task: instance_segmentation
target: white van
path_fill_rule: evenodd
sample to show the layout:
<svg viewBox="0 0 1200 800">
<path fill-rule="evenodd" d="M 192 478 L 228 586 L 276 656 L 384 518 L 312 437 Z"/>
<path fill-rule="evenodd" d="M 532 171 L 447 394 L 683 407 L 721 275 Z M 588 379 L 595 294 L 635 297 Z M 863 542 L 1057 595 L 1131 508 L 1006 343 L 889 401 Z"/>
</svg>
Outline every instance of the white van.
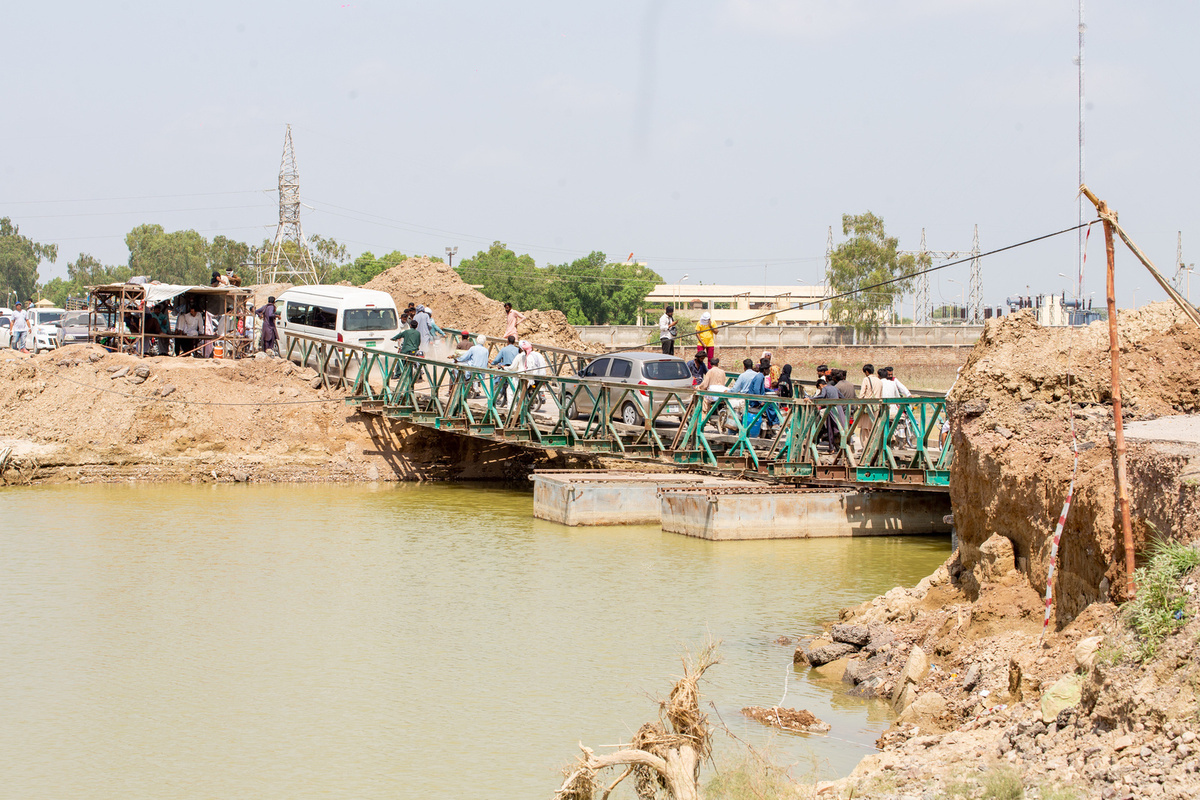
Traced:
<svg viewBox="0 0 1200 800">
<path fill-rule="evenodd" d="M 291 288 L 283 292 L 276 301 L 280 354 L 287 354 L 290 332 L 300 333 L 336 344 L 350 344 L 398 353 L 398 343 L 391 340 L 398 331 L 398 313 L 392 297 L 386 292 L 355 287 L 331 285 L 310 285 Z"/>
</svg>

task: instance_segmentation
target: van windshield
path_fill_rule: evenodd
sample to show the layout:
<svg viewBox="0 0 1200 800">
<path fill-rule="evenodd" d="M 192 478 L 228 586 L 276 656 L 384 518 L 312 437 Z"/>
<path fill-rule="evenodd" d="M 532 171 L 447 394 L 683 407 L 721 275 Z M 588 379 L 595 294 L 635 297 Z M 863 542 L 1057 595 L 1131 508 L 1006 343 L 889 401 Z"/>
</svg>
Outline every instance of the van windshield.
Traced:
<svg viewBox="0 0 1200 800">
<path fill-rule="evenodd" d="M 397 329 L 397 317 L 394 309 L 386 308 L 382 309 L 345 309 L 343 320 L 343 329 L 348 332 L 375 331 L 388 331 Z"/>
</svg>

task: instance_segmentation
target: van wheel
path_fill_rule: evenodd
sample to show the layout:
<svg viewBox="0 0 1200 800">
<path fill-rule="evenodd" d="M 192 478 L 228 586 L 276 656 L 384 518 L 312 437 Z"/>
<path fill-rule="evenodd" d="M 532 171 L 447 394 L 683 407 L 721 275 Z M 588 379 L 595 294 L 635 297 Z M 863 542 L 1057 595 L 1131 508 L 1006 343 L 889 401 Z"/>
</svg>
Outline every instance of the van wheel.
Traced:
<svg viewBox="0 0 1200 800">
<path fill-rule="evenodd" d="M 639 426 L 643 425 L 643 419 L 635 405 L 631 402 L 627 402 L 622 406 L 621 413 L 621 420 L 624 424 L 632 426 Z"/>
</svg>

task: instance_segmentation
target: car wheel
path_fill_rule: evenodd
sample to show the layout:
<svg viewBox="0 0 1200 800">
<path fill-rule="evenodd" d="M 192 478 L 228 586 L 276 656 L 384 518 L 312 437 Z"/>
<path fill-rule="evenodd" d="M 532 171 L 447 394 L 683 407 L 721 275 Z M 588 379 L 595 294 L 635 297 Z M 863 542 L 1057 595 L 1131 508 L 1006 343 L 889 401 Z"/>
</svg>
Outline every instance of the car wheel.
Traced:
<svg viewBox="0 0 1200 800">
<path fill-rule="evenodd" d="M 568 400 L 564 414 L 565 412 L 566 419 L 571 420 L 581 419 L 577 409 L 575 397 L 573 396 Z"/>
<path fill-rule="evenodd" d="M 621 420 L 624 424 L 632 426 L 642 426 L 643 420 L 636 406 L 631 402 L 627 402 L 622 406 L 621 413 Z"/>
</svg>

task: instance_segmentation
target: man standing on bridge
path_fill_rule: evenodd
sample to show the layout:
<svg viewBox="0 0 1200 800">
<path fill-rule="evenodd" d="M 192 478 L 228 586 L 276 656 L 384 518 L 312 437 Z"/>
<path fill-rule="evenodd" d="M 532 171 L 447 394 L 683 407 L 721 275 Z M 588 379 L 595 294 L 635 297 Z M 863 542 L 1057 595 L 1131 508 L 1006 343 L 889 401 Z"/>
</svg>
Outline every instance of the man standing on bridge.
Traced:
<svg viewBox="0 0 1200 800">
<path fill-rule="evenodd" d="M 674 341 L 677 336 L 677 327 L 674 318 L 674 307 L 669 305 L 664 308 L 664 313 L 660 318 L 659 322 L 660 332 L 660 341 L 663 354 L 668 355 L 674 355 Z"/>
<path fill-rule="evenodd" d="M 519 312 L 514 309 L 511 303 L 505 302 L 504 307 L 506 318 L 507 326 L 503 336 L 516 342 L 517 332 L 517 325 L 526 319 L 526 315 Z"/>
<path fill-rule="evenodd" d="M 520 351 L 516 344 L 517 340 L 515 335 L 509 334 L 507 338 L 507 343 L 490 362 L 490 366 L 494 368 L 507 369 L 511 366 Z M 493 378 L 493 386 L 495 386 L 495 381 L 499 380 L 499 390 L 496 401 L 497 405 L 504 404 L 507 398 L 508 379 L 498 379 Z"/>
</svg>

